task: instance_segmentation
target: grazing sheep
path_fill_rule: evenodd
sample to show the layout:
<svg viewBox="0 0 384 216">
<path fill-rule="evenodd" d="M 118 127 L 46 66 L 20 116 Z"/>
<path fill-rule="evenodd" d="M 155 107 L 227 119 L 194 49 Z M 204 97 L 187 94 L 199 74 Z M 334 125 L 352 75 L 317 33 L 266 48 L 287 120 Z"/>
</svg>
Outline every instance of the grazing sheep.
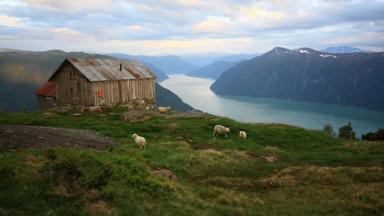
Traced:
<svg viewBox="0 0 384 216">
<path fill-rule="evenodd" d="M 247 134 L 246 133 L 245 131 L 240 131 L 239 134 L 240 139 L 246 139 Z"/>
<path fill-rule="evenodd" d="M 134 133 L 132 136 L 132 137 L 135 141 L 135 143 L 139 145 L 142 150 L 144 148 L 146 144 L 146 140 L 145 138 L 138 135 L 139 134 Z"/>
<path fill-rule="evenodd" d="M 171 109 L 171 107 L 169 106 L 167 107 L 158 107 L 158 111 L 161 113 L 168 113 Z"/>
<path fill-rule="evenodd" d="M 230 132 L 230 128 L 225 127 L 221 125 L 215 125 L 214 128 L 213 132 L 213 136 L 215 136 L 217 134 L 221 135 L 225 135 L 226 138 L 228 136 L 226 135 Z"/>
</svg>

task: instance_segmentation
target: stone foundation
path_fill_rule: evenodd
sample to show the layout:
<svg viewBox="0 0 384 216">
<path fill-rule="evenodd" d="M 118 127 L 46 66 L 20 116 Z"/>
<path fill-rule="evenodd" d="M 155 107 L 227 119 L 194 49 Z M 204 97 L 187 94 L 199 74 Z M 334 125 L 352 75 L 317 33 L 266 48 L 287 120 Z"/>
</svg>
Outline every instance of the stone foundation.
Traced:
<svg viewBox="0 0 384 216">
<path fill-rule="evenodd" d="M 55 98 L 51 97 L 41 96 L 37 96 L 37 99 L 39 110 L 46 110 L 52 108 L 57 107 L 56 101 Z"/>
<path fill-rule="evenodd" d="M 132 100 L 124 104 L 121 104 L 121 106 L 126 107 L 130 110 L 152 110 L 156 108 L 156 103 L 154 99 L 135 99 L 137 100 Z"/>
<path fill-rule="evenodd" d="M 99 111 L 103 111 L 107 110 L 116 106 L 119 106 L 127 108 L 129 110 L 152 110 L 156 109 L 156 103 L 154 99 L 135 99 L 137 100 L 132 100 L 123 104 L 108 105 L 96 106 L 89 106 L 75 105 L 77 106 L 71 105 L 75 108 L 74 109 L 80 112 L 88 111 L 91 112 Z"/>
</svg>

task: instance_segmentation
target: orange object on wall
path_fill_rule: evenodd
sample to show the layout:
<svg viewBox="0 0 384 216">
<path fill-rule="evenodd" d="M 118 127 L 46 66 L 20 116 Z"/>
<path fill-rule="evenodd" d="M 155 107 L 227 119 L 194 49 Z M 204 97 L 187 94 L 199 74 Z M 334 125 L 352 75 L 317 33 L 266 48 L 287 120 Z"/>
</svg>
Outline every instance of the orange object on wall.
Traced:
<svg viewBox="0 0 384 216">
<path fill-rule="evenodd" d="M 99 90 L 97 94 L 98 94 L 99 97 L 104 97 L 104 92 L 101 88 L 101 90 Z"/>
</svg>

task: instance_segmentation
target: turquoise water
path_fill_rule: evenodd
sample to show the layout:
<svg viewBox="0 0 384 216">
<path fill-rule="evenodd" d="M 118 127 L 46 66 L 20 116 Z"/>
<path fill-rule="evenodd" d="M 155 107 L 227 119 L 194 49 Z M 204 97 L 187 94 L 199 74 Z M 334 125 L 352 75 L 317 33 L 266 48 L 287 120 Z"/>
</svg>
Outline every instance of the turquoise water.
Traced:
<svg viewBox="0 0 384 216">
<path fill-rule="evenodd" d="M 326 123 L 330 123 L 336 129 L 345 124 L 351 122 L 353 127 L 359 136 L 363 133 L 376 130 L 379 128 L 384 128 L 384 112 L 375 111 L 347 106 L 323 104 L 304 102 L 282 99 L 251 97 L 225 96 L 215 95 L 208 87 L 215 81 L 207 79 L 196 78 L 183 75 L 171 75 L 170 78 L 162 82 L 161 85 L 169 89 L 175 93 L 187 103 L 197 109 L 220 116 L 224 116 L 244 122 L 265 123 L 281 123 L 293 125 L 311 129 L 322 129 Z"/>
</svg>

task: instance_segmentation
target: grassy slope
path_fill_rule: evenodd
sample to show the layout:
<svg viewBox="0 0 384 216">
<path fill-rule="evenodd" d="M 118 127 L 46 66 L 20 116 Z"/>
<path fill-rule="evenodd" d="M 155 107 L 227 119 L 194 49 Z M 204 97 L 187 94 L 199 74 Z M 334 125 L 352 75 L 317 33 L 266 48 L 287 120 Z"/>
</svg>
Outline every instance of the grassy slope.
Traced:
<svg viewBox="0 0 384 216">
<path fill-rule="evenodd" d="M 45 116 L 40 113 L 0 113 L 0 124 L 19 124 L 92 129 L 114 139 L 117 143 L 113 150 L 103 151 L 84 149 L 56 148 L 52 150 L 36 149 L 25 149 L 14 151 L 0 150 L 0 213 L 38 215 L 76 215 L 80 214 L 143 215 L 324 215 L 380 215 L 384 210 L 384 143 L 380 142 L 372 143 L 344 140 L 332 138 L 321 132 L 280 125 L 250 124 L 239 123 L 229 119 L 212 117 L 200 118 L 185 118 L 169 119 L 158 117 L 139 123 L 127 123 L 120 121 L 120 114 L 117 110 L 106 115 L 90 114 L 78 117 L 67 115 Z M 220 137 L 212 138 L 212 126 L 218 123 L 228 125 L 233 132 L 228 139 Z M 176 182 L 151 175 L 150 171 L 155 168 L 166 168 L 172 170 L 180 179 Z M 147 138 L 147 148 L 141 151 L 129 136 L 135 131 Z M 235 133 L 242 128 L 248 131 L 248 140 L 240 140 Z M 278 157 L 278 162 L 268 162 L 262 158 L 267 155 Z"/>
</svg>

